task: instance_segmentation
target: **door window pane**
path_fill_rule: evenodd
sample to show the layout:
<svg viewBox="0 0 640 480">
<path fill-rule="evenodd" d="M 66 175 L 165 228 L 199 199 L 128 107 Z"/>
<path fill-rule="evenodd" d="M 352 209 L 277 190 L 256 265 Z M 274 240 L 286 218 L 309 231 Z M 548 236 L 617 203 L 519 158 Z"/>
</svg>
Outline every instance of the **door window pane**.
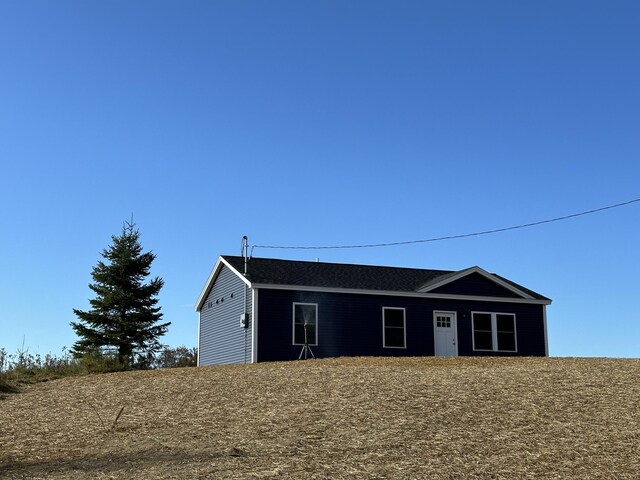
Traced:
<svg viewBox="0 0 640 480">
<path fill-rule="evenodd" d="M 451 326 L 451 317 L 445 316 L 437 316 L 436 326 L 442 328 L 450 328 Z"/>
</svg>

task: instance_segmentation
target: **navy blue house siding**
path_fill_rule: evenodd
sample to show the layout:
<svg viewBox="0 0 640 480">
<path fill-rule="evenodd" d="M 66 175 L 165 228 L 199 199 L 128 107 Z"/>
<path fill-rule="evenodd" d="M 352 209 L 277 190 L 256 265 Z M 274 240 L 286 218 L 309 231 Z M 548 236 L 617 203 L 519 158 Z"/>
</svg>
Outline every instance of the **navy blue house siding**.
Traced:
<svg viewBox="0 0 640 480">
<path fill-rule="evenodd" d="M 260 289 L 258 307 L 258 336 L 257 361 L 291 360 L 299 357 L 301 345 L 293 345 L 293 302 L 318 304 L 318 345 L 311 347 L 316 357 L 355 356 L 415 356 L 434 355 L 434 311 L 454 311 L 457 316 L 458 355 L 494 355 L 545 356 L 544 319 L 544 306 L 536 304 L 434 299 L 424 298 L 341 293 L 331 293 L 273 289 Z M 471 314 L 475 312 L 511 313 L 516 315 L 517 351 L 509 353 L 474 351 Z M 383 348 L 382 307 L 400 307 L 406 310 L 406 348 Z"/>
<path fill-rule="evenodd" d="M 494 282 L 488 280 L 478 273 L 473 273 L 453 282 L 432 290 L 433 293 L 467 295 L 480 296 L 491 296 L 507 298 L 520 298 L 510 290 Z"/>
</svg>

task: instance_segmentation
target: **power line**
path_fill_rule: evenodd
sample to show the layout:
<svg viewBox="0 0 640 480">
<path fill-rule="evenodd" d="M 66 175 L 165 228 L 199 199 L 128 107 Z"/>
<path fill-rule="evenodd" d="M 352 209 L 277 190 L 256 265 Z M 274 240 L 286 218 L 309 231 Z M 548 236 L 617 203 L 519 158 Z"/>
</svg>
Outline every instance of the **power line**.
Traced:
<svg viewBox="0 0 640 480">
<path fill-rule="evenodd" d="M 251 248 L 280 249 L 318 250 L 337 249 L 348 249 L 384 247 L 425 243 L 448 240 L 466 238 L 503 232 L 536 226 L 549 223 L 556 222 L 587 215 L 628 205 L 635 203 L 640 202 L 640 197 L 632 200 L 627 201 L 590 210 L 572 214 L 539 221 L 512 226 L 484 231 L 456 235 L 437 237 L 427 239 L 369 244 L 345 245 L 321 246 L 290 246 L 268 245 L 255 245 Z"/>
</svg>

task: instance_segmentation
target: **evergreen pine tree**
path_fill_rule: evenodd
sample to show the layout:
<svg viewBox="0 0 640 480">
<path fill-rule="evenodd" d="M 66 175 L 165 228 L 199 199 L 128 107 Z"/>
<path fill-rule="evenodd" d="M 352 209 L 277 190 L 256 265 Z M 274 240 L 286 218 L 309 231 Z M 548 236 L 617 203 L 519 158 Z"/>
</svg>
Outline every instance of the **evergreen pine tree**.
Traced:
<svg viewBox="0 0 640 480">
<path fill-rule="evenodd" d="M 156 256 L 151 252 L 143 253 L 139 240 L 140 235 L 134 223 L 124 222 L 121 235 L 112 237 L 112 245 L 101 253 L 106 262 L 98 261 L 91 274 L 94 282 L 88 286 L 97 296 L 90 301 L 91 309 L 87 311 L 73 309 L 80 322 L 71 322 L 72 327 L 80 338 L 74 345 L 72 353 L 77 356 L 110 348 L 116 350 L 121 363 L 128 367 L 133 362 L 135 355 L 139 356 L 153 352 L 161 347 L 158 338 L 165 334 L 170 323 L 156 324 L 164 316 L 160 311 L 157 296 L 164 283 L 161 278 L 156 277 L 144 283 L 150 272 L 150 267 Z"/>
</svg>

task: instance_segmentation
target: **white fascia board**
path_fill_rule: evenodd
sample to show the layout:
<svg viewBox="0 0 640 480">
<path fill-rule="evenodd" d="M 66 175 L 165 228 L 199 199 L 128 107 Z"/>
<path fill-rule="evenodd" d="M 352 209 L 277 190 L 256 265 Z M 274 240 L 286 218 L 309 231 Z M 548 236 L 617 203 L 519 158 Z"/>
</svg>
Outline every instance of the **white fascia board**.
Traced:
<svg viewBox="0 0 640 480">
<path fill-rule="evenodd" d="M 252 288 L 258 288 L 280 290 L 290 290 L 329 293 L 339 293 L 354 294 L 419 298 L 478 301 L 502 303 L 512 303 L 549 305 L 551 300 L 535 299 L 531 297 L 527 298 L 499 297 L 449 294 L 441 294 L 417 292 L 386 291 L 376 290 L 352 289 L 345 288 L 315 287 L 292 285 L 252 284 Z"/>
<path fill-rule="evenodd" d="M 198 312 L 201 310 L 212 287 L 223 266 L 227 267 L 251 288 L 251 284 L 242 273 L 238 272 L 232 265 L 221 256 L 220 256 L 217 261 L 195 305 L 195 311 Z"/>
<path fill-rule="evenodd" d="M 442 286 L 474 273 L 478 273 L 489 280 L 507 289 L 517 295 L 521 296 L 526 299 L 535 300 L 532 296 L 491 274 L 480 267 L 476 266 L 462 270 L 453 275 L 448 277 L 440 282 L 437 282 L 419 290 L 417 292 L 427 293 Z"/>
</svg>

